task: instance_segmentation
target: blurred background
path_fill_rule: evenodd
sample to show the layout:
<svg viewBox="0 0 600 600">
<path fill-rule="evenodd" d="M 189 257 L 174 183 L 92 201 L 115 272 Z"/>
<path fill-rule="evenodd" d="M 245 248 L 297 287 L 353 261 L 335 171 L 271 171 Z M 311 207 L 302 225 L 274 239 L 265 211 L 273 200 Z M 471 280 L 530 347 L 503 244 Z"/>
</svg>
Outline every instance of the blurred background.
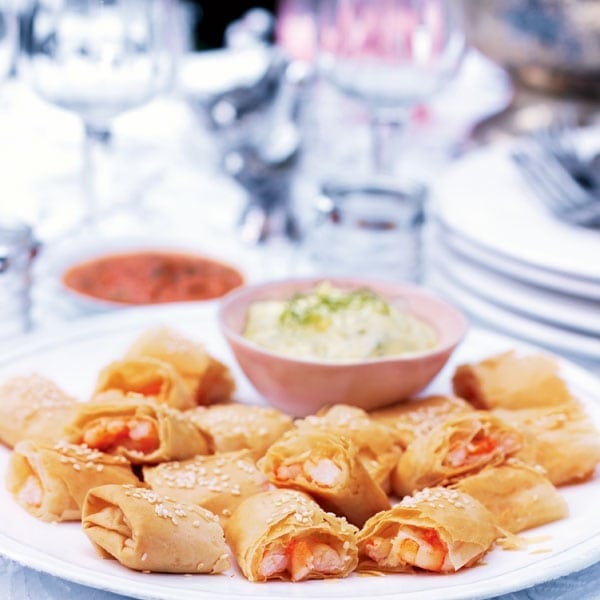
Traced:
<svg viewBox="0 0 600 600">
<path fill-rule="evenodd" d="M 142 249 L 167 248 L 210 256 L 235 267 L 248 282 L 307 274 L 364 274 L 425 284 L 464 308 L 474 321 L 586 360 L 600 360 L 600 259 L 598 228 L 600 221 L 598 100 L 600 96 L 600 6 L 597 0 L 287 0 L 226 3 L 202 0 L 0 0 L 0 203 L 5 314 L 13 315 L 11 333 L 59 325 L 72 318 L 116 310 L 114 305 L 69 290 L 63 274 L 83 259 Z"/>
<path fill-rule="evenodd" d="M 41 332 L 58 337 L 73 323 L 161 302 L 213 303 L 235 285 L 307 275 L 362 275 L 423 285 L 465 311 L 471 324 L 533 343 L 600 373 L 600 0 L 291 0 L 220 2 L 213 0 L 0 0 L 0 359 L 9 361 L 21 342 Z M 77 586 L 0 559 L 0 587 L 11 597 L 69 598 L 93 596 Z M 538 597 L 598 597 L 598 564 L 586 572 L 530 593 Z M 145 270 L 123 266 L 141 255 Z M 513 600 L 533 597 L 527 591 L 509 595 Z M 93 598 L 109 597 L 96 589 Z"/>
</svg>

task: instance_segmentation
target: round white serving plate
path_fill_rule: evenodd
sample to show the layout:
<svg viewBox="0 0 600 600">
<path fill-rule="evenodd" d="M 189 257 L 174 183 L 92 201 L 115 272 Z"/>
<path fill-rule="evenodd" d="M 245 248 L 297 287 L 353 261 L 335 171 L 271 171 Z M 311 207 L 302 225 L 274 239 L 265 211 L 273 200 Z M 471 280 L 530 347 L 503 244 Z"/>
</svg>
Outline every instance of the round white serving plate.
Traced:
<svg viewBox="0 0 600 600">
<path fill-rule="evenodd" d="M 3 517 L 0 521 L 0 553 L 31 568 L 77 583 L 133 597 L 169 600 L 237 598 L 281 600 L 297 597 L 354 600 L 369 598 L 388 600 L 427 600 L 438 597 L 448 600 L 487 598 L 535 585 L 584 568 L 600 560 L 600 513 L 592 499 L 600 496 L 600 481 L 598 477 L 585 484 L 560 488 L 571 509 L 568 518 L 528 532 L 528 537 L 539 540 L 524 551 L 506 551 L 494 549 L 480 566 L 445 576 L 424 574 L 369 577 L 353 575 L 346 579 L 293 583 L 279 582 L 253 584 L 244 579 L 235 568 L 220 576 L 145 574 L 129 570 L 114 561 L 100 559 L 77 523 L 48 524 L 31 517 L 15 503 L 5 489 L 0 490 Z M 193 339 L 204 342 L 210 351 L 231 366 L 239 386 L 237 397 L 239 401 L 262 403 L 237 368 L 217 326 L 215 306 L 187 304 L 125 310 L 81 320 L 46 333 L 32 336 L 0 354 L 0 379 L 35 371 L 51 378 L 65 390 L 83 400 L 89 396 L 100 368 L 121 355 L 136 336 L 150 326 L 163 324 L 175 327 Z M 475 360 L 513 348 L 528 352 L 533 349 L 512 339 L 474 329 L 468 336 L 452 359 L 427 392 L 449 392 L 449 380 L 457 363 Z M 561 372 L 573 391 L 584 403 L 596 424 L 600 426 L 600 386 L 595 377 L 565 360 L 560 360 Z M 0 447 L 0 478 L 5 474 L 9 451 Z"/>
</svg>

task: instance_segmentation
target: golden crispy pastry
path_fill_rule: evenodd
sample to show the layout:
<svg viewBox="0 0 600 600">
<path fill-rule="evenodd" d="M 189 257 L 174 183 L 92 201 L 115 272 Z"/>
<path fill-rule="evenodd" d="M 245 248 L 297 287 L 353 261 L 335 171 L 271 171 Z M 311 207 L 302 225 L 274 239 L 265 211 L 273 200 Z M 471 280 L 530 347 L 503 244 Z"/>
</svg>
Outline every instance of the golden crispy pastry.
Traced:
<svg viewBox="0 0 600 600">
<path fill-rule="evenodd" d="M 234 509 L 248 496 L 264 491 L 269 487 L 267 479 L 258 469 L 249 449 L 206 456 L 197 456 L 186 461 L 163 463 L 155 467 L 143 467 L 144 480 L 153 489 L 159 493 L 184 503 L 200 505 L 214 513 L 223 521 L 230 517 Z"/>
<path fill-rule="evenodd" d="M 528 462 L 543 467 L 549 480 L 557 486 L 585 481 L 593 475 L 600 460 L 600 433 L 579 404 L 517 410 L 495 410 L 494 413 L 523 433 L 525 441 L 524 448 L 517 456 Z"/>
<path fill-rule="evenodd" d="M 489 409 L 496 408 L 516 409 L 559 405 L 572 403 L 573 399 L 564 381 L 559 377 L 557 364 L 552 358 L 542 355 L 519 356 L 512 351 L 486 359 L 476 364 L 464 364 L 457 368 L 452 381 L 455 394 L 467 400 L 477 408 Z"/>
<path fill-rule="evenodd" d="M 29 376 L 17 376 L 6 381 L 0 388 L 0 442 L 12 448 L 17 442 L 27 439 L 50 443 L 55 442 L 61 439 L 62 429 L 72 416 L 72 412 L 77 403 L 75 399 L 69 396 L 50 380 L 38 374 L 33 374 Z"/>
<path fill-rule="evenodd" d="M 125 485 L 107 485 L 93 488 L 87 496 L 83 508 L 82 524 L 83 530 L 102 557 L 115 559 L 128 568 L 143 571 L 175 573 L 220 573 L 230 567 L 229 554 L 225 541 L 222 528 L 217 518 L 209 511 L 198 506 L 186 505 L 163 497 L 152 490 Z"/>
<path fill-rule="evenodd" d="M 279 489 L 261 493 L 248 498 L 239 506 L 225 525 L 226 538 L 243 573 L 251 581 L 264 581 L 276 579 L 296 581 L 347 577 L 357 565 L 356 529 L 345 520 L 323 510 L 308 496 L 295 490 Z"/>
<path fill-rule="evenodd" d="M 129 393 L 141 395 L 148 399 L 152 399 L 161 404 L 182 410 L 188 409 L 196 405 L 194 398 L 184 380 L 171 364 L 154 358 L 144 357 L 137 357 L 114 362 L 103 368 L 99 375 L 93 396 L 108 391 L 122 392 L 125 396 Z"/>
<path fill-rule="evenodd" d="M 46 521 L 66 521 L 79 520 L 81 516 L 81 509 L 86 493 L 93 487 L 110 483 L 140 484 L 132 471 L 130 464 L 125 458 L 112 456 L 81 446 L 60 442 L 55 445 L 48 445 L 31 441 L 22 441 L 17 444 L 10 458 L 7 475 L 7 488 L 14 497 L 16 502 L 36 518 Z"/>
<path fill-rule="evenodd" d="M 132 395 L 124 397 L 118 392 L 102 394 L 103 401 L 92 402 L 80 405 L 74 419 L 65 429 L 65 434 L 70 442 L 87 444 L 91 448 L 97 449 L 105 452 L 124 456 L 134 464 L 151 464 L 173 460 L 184 460 L 199 454 L 205 454 L 209 452 L 208 442 L 204 435 L 185 418 L 182 412 L 164 405 Z"/>
<path fill-rule="evenodd" d="M 442 423 L 425 435 L 414 440 L 400 458 L 392 477 L 392 488 L 395 494 L 402 497 L 423 488 L 450 484 L 465 476 L 473 474 L 487 466 L 502 464 L 507 458 L 516 454 L 523 446 L 522 435 L 502 420 L 486 411 L 471 411 L 457 416 Z"/>
<path fill-rule="evenodd" d="M 296 489 L 310 494 L 324 509 L 347 518 L 350 523 L 360 526 L 372 515 L 381 510 L 385 510 L 390 507 L 390 501 L 379 485 L 372 479 L 359 457 L 357 449 L 348 438 L 319 430 L 300 430 L 288 432 L 270 448 L 258 464 L 269 479 L 276 486 Z"/>
<path fill-rule="evenodd" d="M 477 501 L 462 492 L 438 487 L 425 489 L 405 498 L 391 509 L 377 514 L 368 520 L 358 535 L 359 570 L 378 570 L 386 572 L 406 572 L 416 568 L 439 573 L 449 573 L 476 564 L 492 546 L 499 534 L 491 513 Z"/>
<path fill-rule="evenodd" d="M 541 470 L 532 467 L 514 459 L 509 459 L 505 464 L 485 469 L 476 474 L 463 478 L 455 484 L 454 488 L 466 493 L 477 500 L 490 511 L 499 527 L 512 533 L 516 533 L 566 517 L 568 513 L 568 507 L 565 501 Z"/>
<path fill-rule="evenodd" d="M 165 327 L 158 327 L 145 332 L 133 343 L 126 355 L 125 359 L 133 359 L 143 357 L 154 358 L 170 364 L 178 373 L 182 377 L 196 404 L 203 405 L 229 400 L 235 388 L 235 384 L 228 367 L 210 355 L 206 350 L 203 345 L 192 341 L 172 329 Z"/>
<path fill-rule="evenodd" d="M 437 425 L 450 418 L 459 414 L 473 410 L 472 406 L 464 400 L 458 397 L 437 395 L 404 401 L 381 409 L 370 412 L 371 418 L 386 425 L 391 428 L 396 443 L 404 449 L 416 438 L 426 434 Z"/>
<path fill-rule="evenodd" d="M 367 412 L 357 407 L 340 404 L 322 410 L 316 415 L 312 415 L 295 422 L 297 429 L 316 429 L 330 432 L 336 435 L 342 435 L 351 440 L 357 449 L 360 459 L 371 476 L 385 491 L 389 491 L 391 470 L 395 467 L 402 449 L 395 442 L 395 438 L 386 424 L 373 421 Z"/>
<path fill-rule="evenodd" d="M 292 418 L 276 409 L 233 403 L 228 404 L 216 405 L 208 407 L 200 407 L 184 412 L 190 421 L 204 433 L 209 439 L 210 447 L 212 452 L 227 452 L 236 450 L 249 449 L 257 459 L 261 457 L 272 444 L 285 432 L 293 427 Z"/>
</svg>

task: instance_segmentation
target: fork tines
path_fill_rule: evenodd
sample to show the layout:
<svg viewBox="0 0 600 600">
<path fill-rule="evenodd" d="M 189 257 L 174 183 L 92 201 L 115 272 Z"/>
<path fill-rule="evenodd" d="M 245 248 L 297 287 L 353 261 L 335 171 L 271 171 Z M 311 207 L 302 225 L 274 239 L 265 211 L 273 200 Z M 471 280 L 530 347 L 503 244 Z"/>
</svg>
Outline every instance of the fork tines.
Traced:
<svg viewBox="0 0 600 600">
<path fill-rule="evenodd" d="M 586 189 L 580 184 L 546 145 L 542 142 L 542 138 L 537 135 L 526 140 L 516 149 L 511 154 L 513 160 L 518 167 L 525 180 L 541 202 L 557 217 L 572 224 L 589 227 L 595 227 L 600 226 L 600 196 Z"/>
</svg>

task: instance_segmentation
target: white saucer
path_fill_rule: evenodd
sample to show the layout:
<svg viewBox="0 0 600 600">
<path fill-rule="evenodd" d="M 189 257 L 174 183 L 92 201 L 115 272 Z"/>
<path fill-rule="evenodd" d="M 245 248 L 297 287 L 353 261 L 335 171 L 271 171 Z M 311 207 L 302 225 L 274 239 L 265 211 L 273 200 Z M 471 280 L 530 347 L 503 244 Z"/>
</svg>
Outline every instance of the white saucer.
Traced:
<svg viewBox="0 0 600 600">
<path fill-rule="evenodd" d="M 496 251 L 471 240 L 446 226 L 440 222 L 437 237 L 447 247 L 470 262 L 474 262 L 484 267 L 529 284 L 538 286 L 574 297 L 600 301 L 600 283 L 574 277 L 555 271 L 537 267 Z"/>
<path fill-rule="evenodd" d="M 586 335 L 535 320 L 490 303 L 485 299 L 470 292 L 460 284 L 453 281 L 438 270 L 432 274 L 431 281 L 432 285 L 439 293 L 455 303 L 475 319 L 496 329 L 528 341 L 535 343 L 553 350 L 562 355 L 584 358 L 589 360 L 600 361 L 600 335 Z"/>
<path fill-rule="evenodd" d="M 443 248 L 436 261 L 436 268 L 444 274 L 451 281 L 470 293 L 492 303 L 534 319 L 577 331 L 587 335 L 600 335 L 600 302 L 576 297 L 565 293 L 560 293 L 541 288 L 537 285 L 519 280 L 485 267 L 453 250 L 451 244 L 443 244 Z M 441 242 L 446 241 L 442 235 Z"/>
</svg>

